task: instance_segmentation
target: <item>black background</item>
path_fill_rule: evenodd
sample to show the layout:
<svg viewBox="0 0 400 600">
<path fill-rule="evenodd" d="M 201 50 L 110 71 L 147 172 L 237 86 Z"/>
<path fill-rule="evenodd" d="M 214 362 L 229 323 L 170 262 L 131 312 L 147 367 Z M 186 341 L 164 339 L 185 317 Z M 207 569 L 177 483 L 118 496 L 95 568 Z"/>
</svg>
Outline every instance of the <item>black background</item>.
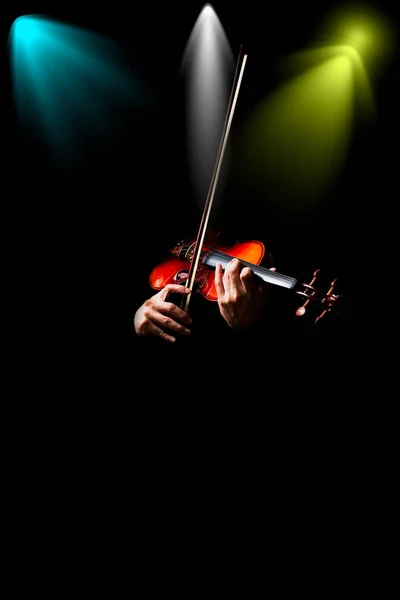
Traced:
<svg viewBox="0 0 400 600">
<path fill-rule="evenodd" d="M 150 83 L 159 99 L 159 110 L 145 113 L 127 112 L 124 129 L 110 143 L 87 145 L 84 165 L 58 169 L 40 139 L 31 139 L 17 129 L 6 44 L 4 50 L 3 220 L 3 290 L 10 307 L 2 316 L 11 333 L 5 352 L 11 364 L 8 403 L 16 417 L 4 423 L 10 435 L 4 462 L 11 470 L 11 484 L 4 495 L 19 513 L 13 521 L 13 536 L 31 561 L 40 554 L 37 544 L 41 540 L 50 551 L 28 580 L 49 586 L 50 570 L 63 586 L 73 585 L 75 572 L 90 577 L 89 585 L 104 585 L 116 561 L 118 574 L 109 582 L 114 594 L 117 585 L 136 585 L 145 573 L 145 586 L 182 584 L 182 564 L 190 560 L 186 574 L 193 570 L 192 540 L 205 545 L 207 559 L 221 565 L 227 543 L 242 559 L 256 552 L 254 564 L 264 573 L 267 551 L 280 575 L 279 586 L 294 582 L 297 590 L 343 587 L 341 576 L 358 574 L 354 561 L 360 540 L 367 546 L 372 534 L 371 469 L 383 467 L 376 459 L 375 441 L 379 426 L 365 426 L 365 417 L 376 415 L 376 404 L 366 407 L 370 374 L 359 361 L 359 349 L 364 337 L 352 323 L 371 295 L 364 265 L 380 252 L 371 222 L 396 199 L 398 171 L 399 50 L 381 77 L 376 92 L 378 119 L 367 139 L 356 139 L 343 176 L 325 209 L 300 215 L 260 205 L 232 180 L 218 213 L 222 223 L 242 222 L 238 237 L 261 239 L 272 253 L 279 271 L 308 282 L 315 268 L 323 268 L 339 279 L 346 300 L 343 318 L 329 322 L 315 338 L 314 358 L 319 354 L 325 379 L 320 381 L 301 341 L 292 354 L 303 359 L 304 373 L 292 372 L 294 361 L 276 377 L 263 357 L 270 340 L 243 349 L 250 363 L 254 355 L 263 368 L 242 372 L 240 355 L 228 354 L 222 366 L 212 341 L 199 363 L 184 355 L 169 373 L 137 360 L 131 319 L 135 308 L 149 292 L 147 282 L 150 265 L 163 256 L 170 233 L 162 225 L 175 214 L 173 235 L 189 235 L 200 214 L 192 202 L 185 157 L 182 91 L 176 77 L 188 38 L 202 3 L 50 2 L 35 1 L 1 7 L 5 43 L 13 20 L 22 14 L 44 13 L 108 36 L 122 43 L 134 70 Z M 250 55 L 237 114 L 238 122 L 274 82 L 274 60 L 307 45 L 321 19 L 336 2 L 254 2 L 213 4 L 235 53 L 243 43 Z M 399 2 L 379 2 L 378 8 L 399 25 Z M 281 320 L 281 338 L 285 341 L 296 317 Z M 194 369 L 193 386 L 182 386 L 182 374 Z M 109 367 L 121 361 L 135 368 L 122 372 Z M 167 573 L 160 574 L 170 555 L 175 563 Z M 194 574 L 190 586 L 204 580 L 204 572 Z M 99 573 L 97 560 L 106 562 L 104 573 Z M 185 556 L 171 550 L 177 542 Z M 361 328 L 369 334 L 369 324 L 364 321 Z M 61 562 L 59 549 L 67 554 Z"/>
</svg>

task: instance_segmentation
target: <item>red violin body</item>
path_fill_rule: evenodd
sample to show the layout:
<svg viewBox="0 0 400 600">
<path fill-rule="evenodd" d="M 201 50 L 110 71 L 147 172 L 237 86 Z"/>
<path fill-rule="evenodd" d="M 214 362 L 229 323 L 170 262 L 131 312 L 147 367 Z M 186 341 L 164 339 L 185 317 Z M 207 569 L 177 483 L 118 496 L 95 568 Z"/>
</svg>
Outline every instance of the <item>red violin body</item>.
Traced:
<svg viewBox="0 0 400 600">
<path fill-rule="evenodd" d="M 268 269 L 272 264 L 270 255 L 266 253 L 264 244 L 259 241 L 241 241 L 229 246 L 219 245 L 216 238 L 212 245 L 203 244 L 200 262 L 195 275 L 196 290 L 209 300 L 214 301 L 218 300 L 215 284 L 215 262 L 221 262 L 224 269 L 233 257 L 253 266 L 260 265 L 264 260 Z M 193 248 L 193 242 L 187 243 L 182 242 L 170 251 L 172 256 L 158 265 L 151 271 L 149 279 L 150 286 L 154 289 L 159 290 L 163 288 L 168 284 L 178 284 L 187 279 L 188 269 L 188 261 L 190 261 Z"/>
</svg>

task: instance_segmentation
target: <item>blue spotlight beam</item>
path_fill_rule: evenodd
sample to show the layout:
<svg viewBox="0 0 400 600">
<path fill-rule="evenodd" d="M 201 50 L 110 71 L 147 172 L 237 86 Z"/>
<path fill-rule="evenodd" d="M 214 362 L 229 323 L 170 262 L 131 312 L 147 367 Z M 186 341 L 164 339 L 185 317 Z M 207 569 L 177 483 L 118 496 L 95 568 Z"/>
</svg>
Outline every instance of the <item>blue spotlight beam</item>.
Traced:
<svg viewBox="0 0 400 600">
<path fill-rule="evenodd" d="M 45 15 L 26 15 L 15 20 L 9 34 L 9 48 L 14 99 L 19 123 L 24 131 L 34 132 L 56 160 L 69 164 L 75 162 L 84 151 L 86 135 L 104 139 L 120 131 L 124 125 L 121 121 L 124 111 L 148 109 L 154 105 L 148 90 L 130 70 L 118 44 L 104 36 L 52 19 Z"/>
</svg>

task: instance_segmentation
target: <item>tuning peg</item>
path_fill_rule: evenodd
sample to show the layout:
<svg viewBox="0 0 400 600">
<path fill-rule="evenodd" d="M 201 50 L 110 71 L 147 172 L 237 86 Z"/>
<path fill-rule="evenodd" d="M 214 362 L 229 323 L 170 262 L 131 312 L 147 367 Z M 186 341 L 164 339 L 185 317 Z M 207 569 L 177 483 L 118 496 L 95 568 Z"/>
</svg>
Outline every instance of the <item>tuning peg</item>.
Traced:
<svg viewBox="0 0 400 600">
<path fill-rule="evenodd" d="M 305 314 L 307 305 L 308 305 L 312 297 L 316 294 L 316 290 L 314 290 L 312 286 L 315 282 L 320 271 L 320 269 L 318 269 L 313 273 L 313 277 L 310 283 L 308 285 L 304 286 L 312 291 L 310 295 L 307 299 L 302 306 L 297 309 L 296 314 L 297 316 L 301 316 Z"/>
<path fill-rule="evenodd" d="M 334 289 L 337 281 L 337 279 L 334 279 L 330 285 L 330 287 L 322 302 L 323 304 L 327 302 L 328 302 L 329 306 L 322 311 L 320 315 L 315 318 L 314 324 L 315 324 L 319 321 L 331 310 L 334 303 L 338 298 L 338 296 L 333 294 Z"/>
</svg>

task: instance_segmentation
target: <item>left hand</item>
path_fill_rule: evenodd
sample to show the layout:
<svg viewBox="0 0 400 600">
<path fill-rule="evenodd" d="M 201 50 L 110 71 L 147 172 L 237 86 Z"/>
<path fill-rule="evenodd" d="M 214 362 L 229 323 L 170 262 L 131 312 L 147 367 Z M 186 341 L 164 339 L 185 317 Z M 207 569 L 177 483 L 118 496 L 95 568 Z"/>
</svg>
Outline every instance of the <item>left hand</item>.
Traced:
<svg viewBox="0 0 400 600">
<path fill-rule="evenodd" d="M 225 321 L 231 328 L 238 329 L 245 329 L 252 325 L 259 317 L 265 304 L 267 297 L 267 284 L 262 281 L 257 281 L 251 268 L 244 266 L 239 259 L 234 258 L 228 263 L 224 273 L 221 263 L 216 264 L 215 277 L 215 284 L 218 297 L 218 303 L 220 312 Z"/>
</svg>

